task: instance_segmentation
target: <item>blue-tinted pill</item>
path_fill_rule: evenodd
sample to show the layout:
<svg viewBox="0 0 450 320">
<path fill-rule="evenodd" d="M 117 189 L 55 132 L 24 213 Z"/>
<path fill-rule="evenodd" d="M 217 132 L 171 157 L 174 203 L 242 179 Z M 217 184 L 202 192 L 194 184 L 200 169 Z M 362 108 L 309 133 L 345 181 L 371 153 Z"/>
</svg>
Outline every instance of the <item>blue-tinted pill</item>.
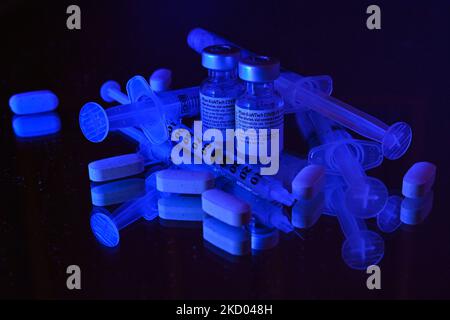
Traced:
<svg viewBox="0 0 450 320">
<path fill-rule="evenodd" d="M 107 158 L 91 162 L 88 166 L 90 180 L 98 182 L 107 181 L 126 177 L 138 174 L 144 171 L 144 158 L 138 154 L 127 154 L 123 155 Z"/>
<path fill-rule="evenodd" d="M 53 134 L 61 130 L 61 122 L 59 117 L 56 113 L 52 112 L 47 113 L 43 113 L 32 115 L 15 116 L 12 123 L 13 129 L 16 136 L 26 138 L 36 137 L 48 135 Z"/>
<path fill-rule="evenodd" d="M 37 113 L 48 112 L 53 110 L 57 108 L 59 101 L 56 95 L 52 92 L 48 90 L 42 90 L 40 91 L 35 91 L 16 94 L 10 98 L 9 103 L 10 108 L 15 114 L 20 115 L 24 115 Z"/>
<path fill-rule="evenodd" d="M 146 191 L 145 179 L 134 178 L 132 179 L 127 179 L 94 186 L 91 188 L 91 192 L 92 204 L 98 206 L 107 206 L 120 203 L 125 202 L 144 195 Z"/>
<path fill-rule="evenodd" d="M 400 211 L 402 200 L 402 198 L 398 196 L 390 196 L 384 209 L 378 214 L 377 218 L 377 222 L 378 228 L 382 231 L 386 233 L 390 233 L 396 231 L 401 224 L 400 215 Z"/>
<path fill-rule="evenodd" d="M 166 91 L 170 89 L 170 87 L 172 79 L 172 74 L 171 70 L 167 69 L 159 69 L 154 72 L 153 73 L 150 78 L 149 81 L 150 86 L 153 91 L 156 92 Z"/>
<path fill-rule="evenodd" d="M 293 226 L 297 228 L 309 228 L 313 226 L 317 222 L 321 215 L 324 211 L 324 193 L 320 193 L 314 198 L 310 200 L 302 200 L 297 202 L 292 209 L 292 213 L 291 220 Z"/>
<path fill-rule="evenodd" d="M 403 181 L 402 188 L 402 192 L 404 196 L 409 198 L 422 197 L 429 193 L 434 183 L 436 175 L 436 166 L 429 162 L 417 162 L 410 168 L 404 176 Z"/>
<path fill-rule="evenodd" d="M 378 264 L 384 256 L 384 242 L 381 236 L 374 232 L 368 230 L 354 233 L 349 237 L 347 238 L 342 247 L 341 253 L 344 261 L 350 268 L 358 270 L 366 270 L 368 266 Z"/>
</svg>

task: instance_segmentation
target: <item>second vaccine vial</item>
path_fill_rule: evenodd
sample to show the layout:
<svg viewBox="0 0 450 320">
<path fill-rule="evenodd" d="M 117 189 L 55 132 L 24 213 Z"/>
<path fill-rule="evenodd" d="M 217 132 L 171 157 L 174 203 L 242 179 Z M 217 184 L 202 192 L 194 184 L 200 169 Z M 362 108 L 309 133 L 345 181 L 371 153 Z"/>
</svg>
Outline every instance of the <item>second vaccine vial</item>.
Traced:
<svg viewBox="0 0 450 320">
<path fill-rule="evenodd" d="M 267 156 L 276 152 L 280 153 L 283 149 L 284 109 L 283 98 L 274 90 L 274 81 L 279 77 L 280 71 L 280 64 L 278 60 L 270 57 L 260 56 L 250 56 L 239 62 L 239 77 L 245 81 L 246 91 L 236 100 L 235 113 L 235 128 L 243 131 L 235 134 L 240 144 L 245 146 L 245 153 L 237 151 L 238 158 L 249 156 L 250 161 L 259 155 L 261 161 L 261 155 Z M 266 144 L 262 143 L 266 140 Z"/>
<path fill-rule="evenodd" d="M 243 85 L 237 75 L 237 68 L 240 57 L 240 50 L 235 47 L 227 45 L 213 45 L 205 48 L 202 52 L 202 64 L 208 71 L 208 78 L 201 83 L 200 92 L 200 98 L 201 116 L 203 131 L 210 129 L 216 129 L 221 130 L 225 139 L 226 129 L 235 129 L 235 104 L 236 98 L 242 94 L 244 90 Z"/>
</svg>

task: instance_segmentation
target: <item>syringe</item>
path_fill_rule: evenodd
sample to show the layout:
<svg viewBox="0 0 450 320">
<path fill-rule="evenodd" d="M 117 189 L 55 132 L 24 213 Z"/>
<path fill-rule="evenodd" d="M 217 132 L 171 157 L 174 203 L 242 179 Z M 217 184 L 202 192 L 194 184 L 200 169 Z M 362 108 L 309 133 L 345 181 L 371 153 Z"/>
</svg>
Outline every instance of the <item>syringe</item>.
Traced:
<svg viewBox="0 0 450 320">
<path fill-rule="evenodd" d="M 351 268 L 359 270 L 366 270 L 368 266 L 377 264 L 384 257 L 384 240 L 380 235 L 372 231 L 368 230 L 364 220 L 354 217 L 346 208 L 344 201 L 345 195 L 342 186 L 337 185 L 335 189 L 326 189 L 325 200 L 328 208 L 332 208 L 336 215 L 346 239 L 343 244 L 341 251 L 344 262 Z"/>
<path fill-rule="evenodd" d="M 182 167 L 186 166 L 191 169 L 196 166 L 209 170 L 219 176 L 225 176 L 235 181 L 241 186 L 263 198 L 279 202 L 287 206 L 292 206 L 296 198 L 283 187 L 282 182 L 273 177 L 260 175 L 258 167 L 254 165 L 240 164 L 218 164 L 214 163 L 210 165 L 204 163 L 202 164 L 181 164 Z M 141 146 L 140 154 L 149 159 L 156 159 L 168 163 L 172 163 L 171 157 L 172 147 L 172 143 L 168 142 L 161 145 L 154 145 L 149 143 Z M 198 153 L 195 149 L 202 145 L 200 141 L 184 142 L 183 149 L 187 150 L 191 150 L 192 155 L 195 159 Z M 169 131 L 179 129 L 183 129 L 192 133 L 190 128 L 181 124 L 173 123 L 169 127 Z"/>
<path fill-rule="evenodd" d="M 322 115 L 356 132 L 361 135 L 378 142 L 382 144 L 383 153 L 385 157 L 392 160 L 400 158 L 408 149 L 412 138 L 412 131 L 409 125 L 403 122 L 397 122 L 390 126 L 372 116 L 365 113 L 343 102 L 329 96 L 331 93 L 331 86 L 329 86 L 329 92 L 324 91 L 327 85 L 327 81 L 319 82 L 311 82 L 308 78 L 292 72 L 282 72 L 275 84 L 276 89 L 291 106 L 294 110 L 298 111 L 306 107 L 316 111 Z M 189 46 L 199 54 L 206 46 L 220 44 L 229 44 L 239 47 L 239 46 L 209 31 L 199 28 L 195 28 L 188 33 L 187 41 Z M 241 48 L 241 54 L 243 57 L 255 54 L 245 49 Z"/>
<path fill-rule="evenodd" d="M 285 189 L 280 181 L 272 177 L 260 175 L 257 167 L 252 165 L 238 164 L 215 164 L 204 166 L 211 170 L 231 178 L 248 190 L 264 198 L 276 201 L 288 206 L 293 205 L 295 198 Z M 154 145 L 150 142 L 142 144 L 142 136 L 138 130 L 133 128 L 128 128 L 122 132 L 132 137 L 135 137 L 137 141 L 141 143 L 141 148 L 140 152 L 146 159 L 153 160 L 158 160 L 171 164 L 171 157 L 172 145 L 169 141 L 159 145 Z M 204 146 L 201 141 L 192 141 L 191 145 L 185 141 L 183 148 L 192 151 L 192 155 L 198 158 L 199 154 L 197 150 L 200 146 Z M 174 130 L 181 129 L 187 130 L 193 137 L 192 130 L 176 121 L 176 122 L 167 121 L 166 123 L 169 133 L 173 132 Z M 128 86 L 128 93 L 134 89 Z M 202 156 L 202 151 L 199 155 Z"/>
<path fill-rule="evenodd" d="M 80 127 L 84 135 L 89 141 L 96 142 L 104 141 L 110 130 L 118 130 L 135 126 L 139 126 L 150 141 L 156 144 L 161 144 L 169 138 L 165 120 L 166 114 L 168 119 L 176 118 L 179 116 L 191 116 L 199 114 L 199 107 L 198 88 L 188 88 L 180 90 L 161 92 L 157 95 L 153 93 L 145 79 L 139 75 L 129 80 L 127 87 L 129 101 L 125 101 L 125 96 L 121 93 L 116 84 L 108 82 L 106 87 L 101 90 L 103 98 L 110 100 L 118 100 L 127 104 L 105 109 L 98 104 L 93 102 L 86 103 L 81 110 L 79 117 Z"/>
</svg>

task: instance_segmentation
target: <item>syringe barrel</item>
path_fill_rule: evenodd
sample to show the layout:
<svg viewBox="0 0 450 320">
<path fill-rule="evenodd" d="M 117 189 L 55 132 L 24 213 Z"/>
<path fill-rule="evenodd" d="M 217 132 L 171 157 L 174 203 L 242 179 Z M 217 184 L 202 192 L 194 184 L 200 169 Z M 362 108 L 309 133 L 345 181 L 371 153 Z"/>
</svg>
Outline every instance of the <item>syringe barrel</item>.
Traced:
<svg viewBox="0 0 450 320">
<path fill-rule="evenodd" d="M 109 125 L 110 130 L 115 130 L 123 128 L 138 126 L 148 123 L 153 123 L 158 115 L 152 110 L 155 106 L 152 101 L 145 101 L 143 102 L 139 102 L 121 105 L 105 109 L 105 111 L 108 117 Z"/>
<path fill-rule="evenodd" d="M 186 88 L 175 90 L 160 92 L 157 95 L 160 100 L 164 114 L 166 115 L 166 119 L 175 119 L 177 120 L 184 117 L 190 117 L 197 116 L 200 112 L 199 87 L 189 87 L 191 88 Z"/>
</svg>

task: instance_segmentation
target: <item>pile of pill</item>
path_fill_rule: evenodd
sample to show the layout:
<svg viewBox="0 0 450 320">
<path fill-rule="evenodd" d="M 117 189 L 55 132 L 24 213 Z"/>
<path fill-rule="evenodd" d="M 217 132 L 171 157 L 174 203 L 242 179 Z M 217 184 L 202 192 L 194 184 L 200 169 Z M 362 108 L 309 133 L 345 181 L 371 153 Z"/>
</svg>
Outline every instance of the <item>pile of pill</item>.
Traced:
<svg viewBox="0 0 450 320">
<path fill-rule="evenodd" d="M 120 243 L 120 230 L 139 219 L 199 223 L 202 227 L 205 244 L 231 256 L 242 256 L 274 248 L 280 242 L 280 233 L 294 233 L 301 237 L 299 230 L 313 227 L 323 214 L 337 219 L 343 232 L 342 259 L 350 268 L 362 270 L 381 261 L 385 248 L 382 236 L 367 226 L 366 219 L 376 219 L 379 231 L 386 233 L 395 231 L 401 224 L 414 225 L 423 221 L 431 211 L 436 167 L 430 162 L 417 162 L 403 176 L 402 195 L 390 194 L 383 182 L 368 175 L 366 171 L 380 166 L 385 159 L 395 160 L 404 155 L 412 142 L 412 130 L 408 124 L 399 122 L 389 125 L 370 115 L 331 96 L 332 80 L 327 76 L 308 77 L 281 69 L 278 59 L 257 55 L 211 32 L 197 28 L 188 33 L 188 46 L 201 55 L 201 65 L 208 70 L 208 77 L 200 86 L 171 90 L 172 71 L 160 68 L 147 79 L 137 75 L 128 81 L 125 94 L 117 81 L 106 81 L 99 91 L 104 102 L 116 104 L 106 108 L 95 102 L 88 102 L 80 109 L 79 124 L 84 137 L 95 144 L 104 141 L 111 130 L 129 138 L 137 145 L 136 152 L 93 161 L 88 165 L 93 208 L 90 220 L 92 231 L 101 244 L 112 248 Z M 243 150 L 232 149 L 232 161 L 214 162 L 201 161 L 210 151 L 208 144 L 195 139 L 198 128 L 189 126 L 185 120 L 202 120 L 201 133 L 218 132 L 226 136 L 230 130 L 236 130 L 236 140 Z M 13 96 L 10 101 L 11 109 L 17 114 L 48 112 L 57 107 L 58 99 L 49 90 Z M 241 157 L 261 157 L 261 146 L 256 143 L 261 138 L 252 132 L 259 132 L 269 129 L 277 134 L 265 134 L 267 152 L 279 153 L 279 166 L 270 174 L 267 162 L 263 164 L 235 161 Z M 299 156 L 285 150 L 283 141 L 287 134 L 309 145 L 308 155 Z M 294 114 L 300 132 L 284 132 L 285 114 Z M 175 161 L 173 155 L 179 146 L 191 161 Z M 355 139 L 349 132 L 353 132 L 368 140 Z M 120 204 L 112 213 L 108 207 Z M 214 157 L 218 157 L 219 149 L 215 149 Z M 229 157 L 227 148 L 224 158 Z"/>
</svg>

